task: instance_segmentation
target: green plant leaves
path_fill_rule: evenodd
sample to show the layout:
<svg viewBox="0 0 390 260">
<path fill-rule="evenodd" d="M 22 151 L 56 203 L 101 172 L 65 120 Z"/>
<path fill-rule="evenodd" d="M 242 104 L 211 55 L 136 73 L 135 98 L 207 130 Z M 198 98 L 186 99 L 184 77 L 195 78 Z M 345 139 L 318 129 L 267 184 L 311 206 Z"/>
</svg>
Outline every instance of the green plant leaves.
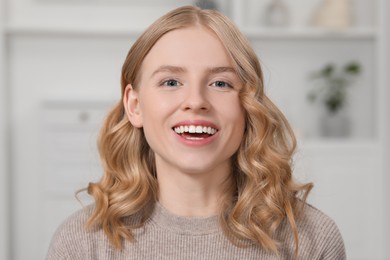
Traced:
<svg viewBox="0 0 390 260">
<path fill-rule="evenodd" d="M 347 93 L 346 88 L 351 85 L 352 81 L 355 77 L 361 73 L 361 67 L 359 63 L 354 61 L 346 64 L 340 69 L 333 64 L 327 64 L 321 69 L 312 73 L 311 74 L 310 78 L 317 81 L 317 84 L 314 89 L 310 90 L 307 97 L 310 102 L 314 102 L 320 99 L 330 113 L 336 113 L 345 105 L 347 97 Z"/>
</svg>

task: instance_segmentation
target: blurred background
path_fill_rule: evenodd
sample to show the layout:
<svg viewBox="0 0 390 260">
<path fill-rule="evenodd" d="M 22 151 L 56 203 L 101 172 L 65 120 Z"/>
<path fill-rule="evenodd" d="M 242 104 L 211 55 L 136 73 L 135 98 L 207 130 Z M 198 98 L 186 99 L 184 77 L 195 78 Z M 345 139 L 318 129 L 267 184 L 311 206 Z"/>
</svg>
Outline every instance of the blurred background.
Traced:
<svg viewBox="0 0 390 260">
<path fill-rule="evenodd" d="M 76 191 L 87 186 L 88 182 L 98 180 L 102 174 L 96 150 L 96 136 L 105 114 L 120 97 L 120 70 L 126 55 L 133 42 L 150 23 L 168 11 L 181 5 L 192 4 L 220 10 L 232 19 L 250 40 L 263 65 L 267 93 L 281 109 L 290 121 L 299 139 L 299 145 L 295 160 L 295 176 L 302 181 L 312 181 L 316 185 L 308 201 L 335 219 L 346 242 L 348 259 L 390 259 L 390 227 L 387 222 L 390 216 L 389 193 L 390 129 L 389 53 L 390 33 L 390 3 L 385 0 L 228 0 L 211 1 L 167 0 L 0 0 L 0 255 L 0 259 L 44 259 L 53 232 L 64 219 L 81 206 L 74 196 Z M 90 199 L 82 193 L 79 200 L 89 204 Z"/>
</svg>

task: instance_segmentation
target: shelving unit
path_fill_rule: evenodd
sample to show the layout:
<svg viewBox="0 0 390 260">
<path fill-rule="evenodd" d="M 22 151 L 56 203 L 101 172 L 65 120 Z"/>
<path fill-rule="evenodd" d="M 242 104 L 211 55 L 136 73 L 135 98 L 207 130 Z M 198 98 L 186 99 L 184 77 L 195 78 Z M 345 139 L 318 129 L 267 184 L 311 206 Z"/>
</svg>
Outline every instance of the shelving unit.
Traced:
<svg viewBox="0 0 390 260">
<path fill-rule="evenodd" d="M 381 0 L 368 1 L 354 0 L 355 24 L 351 28 L 337 29 L 316 28 L 309 25 L 309 21 L 314 9 L 318 7 L 320 0 L 295 3 L 287 0 L 283 0 L 290 7 L 291 25 L 280 28 L 270 28 L 261 23 L 259 18 L 270 0 L 255 1 L 251 0 L 235 1 L 222 1 L 218 1 L 220 9 L 226 13 L 252 42 L 256 50 L 260 52 L 264 49 L 265 54 L 259 53 L 260 59 L 267 55 L 267 47 L 270 53 L 279 51 L 300 54 L 306 61 L 293 69 L 298 73 L 292 77 L 301 95 L 299 101 L 301 105 L 300 111 L 295 111 L 291 122 L 297 124 L 300 133 L 304 132 L 304 137 L 319 138 L 314 126 L 306 126 L 304 122 L 299 122 L 299 114 L 317 108 L 303 105 L 306 101 L 303 97 L 309 83 L 305 78 L 312 68 L 318 68 L 326 62 L 343 62 L 352 57 L 357 56 L 366 72 L 363 79 L 365 85 L 370 82 L 370 87 L 373 91 L 366 89 L 361 85 L 357 91 L 357 98 L 351 109 L 358 112 L 361 103 L 365 105 L 367 111 L 352 116 L 356 121 L 360 115 L 367 124 L 361 122 L 357 123 L 358 130 L 354 135 L 354 139 L 372 139 L 377 135 L 380 128 L 377 121 L 373 122 L 374 115 L 379 113 L 377 100 L 381 92 L 381 82 L 371 83 L 379 79 L 380 70 L 372 69 L 380 66 L 383 41 L 379 32 L 381 25 L 380 18 L 375 18 L 380 9 Z M 57 19 L 50 23 L 39 22 L 41 18 L 36 17 L 36 22 L 27 23 L 11 22 L 6 27 L 6 34 L 13 36 L 35 36 L 83 38 L 92 37 L 136 38 L 154 18 L 165 12 L 165 9 L 160 11 L 151 11 L 151 16 L 141 21 L 139 26 L 123 21 L 109 22 L 102 26 L 101 22 L 87 22 L 68 21 Z M 43 1 L 35 8 L 31 8 L 32 17 L 41 15 L 41 8 L 50 3 L 49 9 L 55 14 L 59 13 L 58 17 L 65 18 L 60 9 L 66 7 L 70 16 L 77 14 L 71 7 L 82 7 L 92 17 L 96 17 L 100 14 L 102 6 L 109 5 L 105 2 L 96 1 L 95 5 L 91 1 L 87 7 L 85 1 L 66 3 L 59 1 Z M 270 92 L 276 91 L 276 101 L 289 113 L 291 105 L 285 105 L 287 97 L 283 97 L 280 92 L 289 87 L 281 83 L 275 86 L 270 83 Z M 107 12 L 113 12 L 118 9 L 130 10 L 131 4 L 123 1 L 115 1 L 113 6 Z M 283 73 L 279 78 L 291 76 L 282 71 L 277 71 L 284 68 L 275 63 L 276 69 L 269 71 L 269 77 L 274 79 L 273 73 Z M 174 7 L 184 4 L 190 4 L 192 1 L 169 1 L 169 7 Z M 368 55 L 348 55 L 349 44 L 354 52 L 371 53 Z M 141 14 L 146 5 L 137 4 L 136 8 L 140 10 L 130 12 Z M 285 60 L 301 59 L 292 55 Z M 320 45 L 327 41 L 332 47 Z M 364 97 L 369 97 L 368 103 L 363 103 Z M 264 57 L 265 67 L 267 66 L 268 57 Z M 311 115 L 312 121 L 318 111 Z M 311 55 L 306 55 L 305 51 L 311 51 Z M 289 41 L 287 45 L 281 42 Z M 306 47 L 299 49 L 299 45 Z M 325 52 L 325 56 L 319 52 Z M 319 53 L 317 58 L 315 52 Z M 147 3 L 152 4 L 153 0 Z M 304 4 L 305 8 L 300 8 Z"/>
<path fill-rule="evenodd" d="M 365 40 L 375 40 L 377 36 L 376 30 L 372 28 L 357 28 L 342 30 L 337 30 L 313 28 L 285 29 L 260 28 L 252 27 L 247 27 L 242 30 L 247 37 L 252 40 L 271 39 L 299 40 Z"/>
</svg>

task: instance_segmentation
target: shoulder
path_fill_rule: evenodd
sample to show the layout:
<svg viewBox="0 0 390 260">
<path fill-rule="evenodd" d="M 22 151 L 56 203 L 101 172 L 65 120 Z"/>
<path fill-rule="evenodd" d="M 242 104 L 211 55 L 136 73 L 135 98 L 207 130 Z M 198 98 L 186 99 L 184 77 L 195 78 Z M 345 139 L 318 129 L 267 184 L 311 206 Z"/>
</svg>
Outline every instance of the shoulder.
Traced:
<svg viewBox="0 0 390 260">
<path fill-rule="evenodd" d="M 102 228 L 98 226 L 92 227 L 87 227 L 88 220 L 95 210 L 95 204 L 92 204 L 76 212 L 67 218 L 57 229 L 52 238 L 46 258 L 46 260 L 74 260 L 97 259 L 126 259 L 127 256 L 125 251 L 120 250 L 116 250 Z M 137 221 L 136 215 L 123 219 L 127 224 L 131 224 Z"/>
<path fill-rule="evenodd" d="M 341 260 L 346 259 L 344 243 L 343 239 L 338 227 L 333 219 L 318 209 L 309 204 L 305 204 L 301 217 L 297 221 L 297 225 L 299 240 L 299 251 L 302 259 L 339 259 Z M 282 225 L 279 233 L 281 240 L 287 241 L 287 247 L 291 250 L 295 249 L 295 245 L 291 234 L 292 232 L 286 220 Z"/>
<path fill-rule="evenodd" d="M 303 213 L 301 217 L 297 220 L 298 228 L 302 230 L 313 231 L 329 232 L 332 233 L 338 230 L 337 226 L 333 219 L 318 209 L 313 206 L 309 204 L 305 204 L 303 209 Z"/>
<path fill-rule="evenodd" d="M 77 256 L 77 254 L 81 254 L 87 246 L 88 236 L 90 236 L 90 232 L 96 232 L 96 230 L 87 230 L 86 225 L 88 218 L 92 213 L 95 206 L 91 205 L 79 210 L 70 216 L 58 227 L 53 236 L 50 245 L 46 260 L 47 259 L 82 259 L 82 256 Z"/>
<path fill-rule="evenodd" d="M 57 231 L 57 232 L 64 231 L 68 231 L 79 232 L 80 228 L 84 228 L 88 219 L 92 214 L 95 208 L 94 204 L 92 204 L 87 206 L 80 209 L 71 215 L 62 223 Z"/>
<path fill-rule="evenodd" d="M 316 208 L 306 203 L 303 219 L 299 223 L 299 230 L 302 230 L 303 235 L 308 235 L 310 239 L 315 239 L 317 246 L 322 249 L 321 254 L 321 259 L 346 259 L 346 256 L 344 242 L 342 236 L 338 227 L 334 220 Z M 311 236 L 313 235 L 317 236 L 314 238 Z M 304 249 L 304 246 L 301 247 Z"/>
</svg>

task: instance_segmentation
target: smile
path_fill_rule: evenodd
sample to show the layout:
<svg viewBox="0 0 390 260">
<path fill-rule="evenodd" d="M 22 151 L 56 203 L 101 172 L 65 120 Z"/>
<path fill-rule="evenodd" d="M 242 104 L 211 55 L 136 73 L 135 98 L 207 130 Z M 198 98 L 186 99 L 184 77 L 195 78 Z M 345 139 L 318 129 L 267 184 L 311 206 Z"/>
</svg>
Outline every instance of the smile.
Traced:
<svg viewBox="0 0 390 260">
<path fill-rule="evenodd" d="M 201 139 L 207 138 L 214 135 L 218 130 L 214 128 L 209 126 L 195 125 L 182 125 L 180 126 L 174 127 L 173 130 L 179 135 L 180 135 L 185 138 L 191 140 L 203 140 Z"/>
</svg>

